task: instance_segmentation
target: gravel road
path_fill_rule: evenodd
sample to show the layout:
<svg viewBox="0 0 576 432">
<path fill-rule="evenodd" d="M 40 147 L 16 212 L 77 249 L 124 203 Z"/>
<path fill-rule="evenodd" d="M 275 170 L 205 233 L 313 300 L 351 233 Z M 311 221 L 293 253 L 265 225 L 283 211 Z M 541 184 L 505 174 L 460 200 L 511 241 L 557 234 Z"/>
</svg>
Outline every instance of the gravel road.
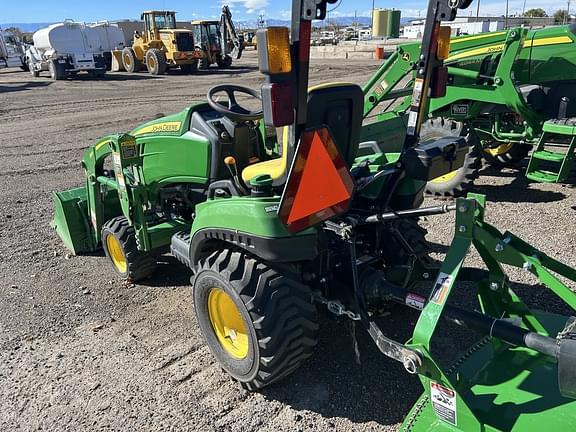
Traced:
<svg viewBox="0 0 576 432">
<path fill-rule="evenodd" d="M 215 362 L 201 338 L 194 315 L 189 282 L 190 272 L 168 256 L 154 277 L 141 285 L 127 285 L 117 278 L 103 255 L 71 257 L 48 225 L 52 215 L 51 192 L 81 185 L 82 173 L 79 163 L 83 150 L 101 135 L 129 130 L 156 115 L 178 111 L 195 99 L 202 99 L 210 86 L 229 82 L 257 87 L 264 81 L 256 69 L 256 56 L 250 52 L 230 71 L 202 72 L 195 76 L 160 76 L 112 74 L 100 82 L 82 78 L 73 81 L 51 82 L 47 76 L 37 79 L 13 69 L 0 71 L 0 202 L 3 208 L 0 217 L 0 431 L 25 430 L 77 431 L 86 430 L 280 431 L 395 431 L 421 391 L 417 378 L 406 374 L 400 365 L 380 355 L 365 335 L 358 333 L 362 364 L 356 365 L 349 327 L 327 319 L 322 324 L 321 340 L 315 355 L 292 377 L 260 393 L 247 393 L 227 377 Z M 487 194 L 490 201 L 487 218 L 503 230 L 510 230 L 568 264 L 576 267 L 576 190 L 570 185 L 529 184 L 517 170 L 486 171 L 478 183 L 480 192 Z M 311 72 L 313 82 L 338 81 L 364 82 L 379 66 L 376 61 L 313 61 Z M 534 286 L 524 273 L 511 272 L 530 301 L 550 310 L 562 309 L 554 297 Z M 452 217 L 435 217 L 426 223 L 440 256 L 452 235 Z M 405 335 L 404 326 L 387 328 L 388 335 Z M 414 316 L 397 314 L 406 325 L 414 321 Z M 452 339 L 449 333 L 439 342 L 450 346 Z M 478 263 L 474 253 L 467 264 Z"/>
</svg>

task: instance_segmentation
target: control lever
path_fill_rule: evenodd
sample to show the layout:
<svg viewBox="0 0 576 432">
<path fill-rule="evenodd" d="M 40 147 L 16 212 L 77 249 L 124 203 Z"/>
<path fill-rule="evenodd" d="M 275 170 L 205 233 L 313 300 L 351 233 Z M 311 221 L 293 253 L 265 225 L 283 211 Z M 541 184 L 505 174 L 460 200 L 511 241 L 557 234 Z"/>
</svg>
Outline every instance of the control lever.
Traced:
<svg viewBox="0 0 576 432">
<path fill-rule="evenodd" d="M 224 162 L 228 169 L 231 174 L 235 184 L 240 191 L 242 191 L 243 194 L 247 195 L 248 193 L 244 187 L 242 185 L 239 178 L 238 171 L 235 158 L 233 156 L 229 156 L 224 159 Z"/>
</svg>

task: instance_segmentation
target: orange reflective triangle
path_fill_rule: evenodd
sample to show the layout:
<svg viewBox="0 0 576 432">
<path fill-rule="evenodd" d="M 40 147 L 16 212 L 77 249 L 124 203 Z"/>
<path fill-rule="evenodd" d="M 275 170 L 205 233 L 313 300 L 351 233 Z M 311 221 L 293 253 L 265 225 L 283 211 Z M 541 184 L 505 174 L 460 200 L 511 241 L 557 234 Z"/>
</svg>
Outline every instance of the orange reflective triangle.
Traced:
<svg viewBox="0 0 576 432">
<path fill-rule="evenodd" d="M 296 157 L 282 200 L 279 211 L 280 216 L 291 232 L 296 232 L 341 213 L 347 210 L 353 192 L 354 184 L 347 166 L 343 160 L 327 128 L 323 128 L 303 133 Z"/>
</svg>

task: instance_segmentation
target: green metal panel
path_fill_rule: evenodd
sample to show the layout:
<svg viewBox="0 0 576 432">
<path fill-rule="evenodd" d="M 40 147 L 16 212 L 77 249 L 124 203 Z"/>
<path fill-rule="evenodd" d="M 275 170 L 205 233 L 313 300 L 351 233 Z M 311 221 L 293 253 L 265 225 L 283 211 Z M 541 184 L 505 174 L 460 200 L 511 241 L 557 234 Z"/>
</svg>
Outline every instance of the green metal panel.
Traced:
<svg viewBox="0 0 576 432">
<path fill-rule="evenodd" d="M 190 230 L 190 224 L 183 221 L 171 220 L 160 224 L 148 227 L 147 231 L 150 241 L 150 249 L 158 249 L 170 245 L 172 236 L 177 232 Z"/>
<path fill-rule="evenodd" d="M 232 229 L 268 238 L 289 237 L 294 236 L 286 228 L 277 215 L 277 211 L 280 201 L 280 197 L 263 198 L 243 197 L 226 198 L 209 200 L 196 206 L 197 215 L 192 226 L 191 235 L 204 228 L 225 229 Z M 316 232 L 314 228 L 309 228 L 296 235 L 309 235 Z"/>
<path fill-rule="evenodd" d="M 189 177 L 202 178 L 204 183 L 208 177 L 211 157 L 211 148 L 208 139 L 195 134 L 190 133 L 179 137 L 163 136 L 138 137 L 137 141 L 141 149 L 143 179 L 145 184 L 149 185 L 173 177 Z"/>
<path fill-rule="evenodd" d="M 497 345 L 484 341 L 472 347 L 457 363 L 449 377 L 455 382 L 458 393 L 457 398 L 463 399 L 485 431 L 519 432 L 568 431 L 576 424 L 576 400 L 568 399 L 561 396 L 557 384 L 558 374 L 557 365 L 548 358 L 526 348 L 497 347 Z M 424 377 L 422 381 L 425 391 L 406 418 L 401 430 L 418 432 L 431 431 L 469 431 L 470 427 L 465 427 L 463 418 L 457 412 L 457 427 L 453 426 L 438 417 L 432 407 L 430 389 L 430 380 Z M 536 317 L 544 326 L 549 334 L 554 334 L 563 329 L 566 317 L 537 311 Z"/>
<path fill-rule="evenodd" d="M 194 102 L 193 104 L 182 111 L 181 112 L 166 116 L 150 121 L 141 125 L 129 132 L 133 136 L 153 135 L 174 136 L 179 136 L 185 133 L 189 130 L 191 112 L 206 104 L 205 102 Z"/>
</svg>

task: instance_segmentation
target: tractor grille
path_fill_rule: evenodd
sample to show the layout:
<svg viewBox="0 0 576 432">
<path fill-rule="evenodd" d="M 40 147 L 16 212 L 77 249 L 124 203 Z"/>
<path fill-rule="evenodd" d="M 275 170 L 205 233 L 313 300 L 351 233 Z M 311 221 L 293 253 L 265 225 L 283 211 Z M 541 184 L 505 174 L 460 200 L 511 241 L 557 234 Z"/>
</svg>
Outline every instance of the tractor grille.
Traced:
<svg viewBox="0 0 576 432">
<path fill-rule="evenodd" d="M 180 51 L 193 51 L 194 49 L 193 39 L 191 34 L 189 33 L 177 33 L 176 36 L 176 40 L 177 50 Z"/>
</svg>

